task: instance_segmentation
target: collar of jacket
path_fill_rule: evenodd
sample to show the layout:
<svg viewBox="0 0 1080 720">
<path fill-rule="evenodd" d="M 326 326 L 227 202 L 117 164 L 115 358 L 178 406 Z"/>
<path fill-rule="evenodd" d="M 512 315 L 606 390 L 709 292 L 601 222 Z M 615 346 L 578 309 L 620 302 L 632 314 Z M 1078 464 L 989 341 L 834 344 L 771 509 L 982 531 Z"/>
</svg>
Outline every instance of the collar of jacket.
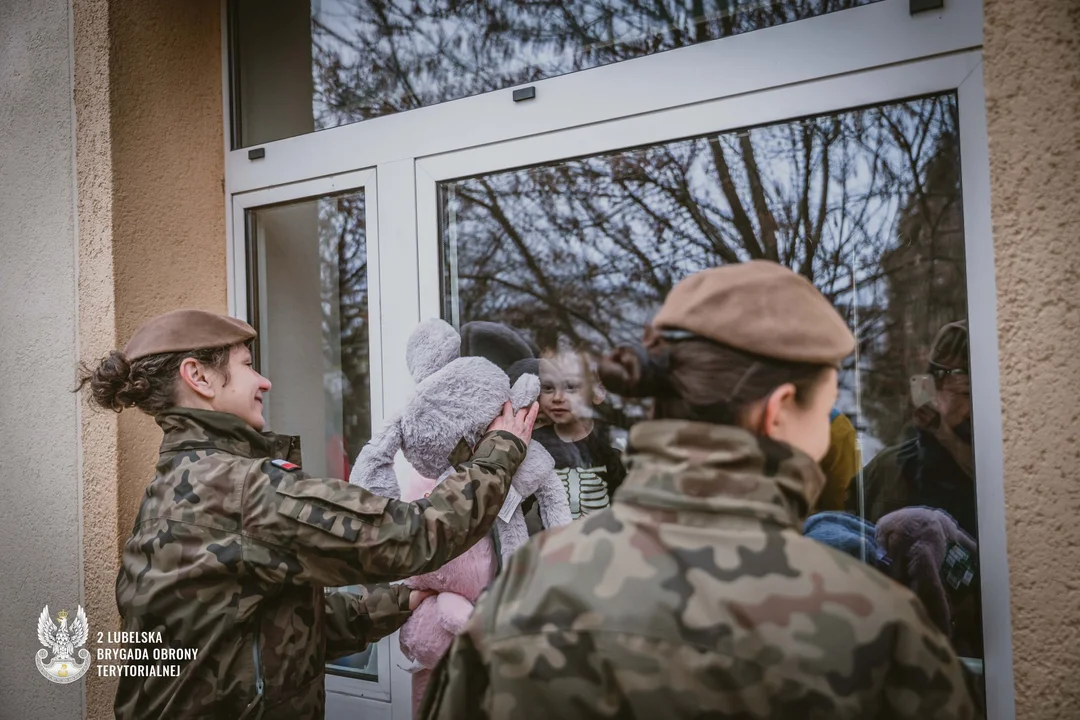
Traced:
<svg viewBox="0 0 1080 720">
<path fill-rule="evenodd" d="M 258 432 L 235 414 L 182 407 L 174 407 L 157 416 L 156 421 L 165 434 L 160 448 L 161 453 L 191 450 L 215 449 L 242 457 L 280 459 L 301 465 L 300 437 Z"/>
<path fill-rule="evenodd" d="M 761 437 L 736 427 L 677 420 L 641 422 L 631 430 L 629 440 L 628 474 L 617 495 L 617 501 L 664 510 L 715 513 L 744 516 L 801 529 L 802 522 L 823 488 L 825 479 L 817 463 L 805 454 L 785 444 Z"/>
</svg>

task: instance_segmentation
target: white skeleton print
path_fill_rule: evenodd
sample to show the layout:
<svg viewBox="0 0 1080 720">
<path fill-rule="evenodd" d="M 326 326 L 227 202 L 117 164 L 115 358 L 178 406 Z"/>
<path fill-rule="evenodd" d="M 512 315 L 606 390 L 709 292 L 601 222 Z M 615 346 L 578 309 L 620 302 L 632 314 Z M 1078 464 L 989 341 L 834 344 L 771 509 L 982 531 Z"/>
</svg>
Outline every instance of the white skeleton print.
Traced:
<svg viewBox="0 0 1080 720">
<path fill-rule="evenodd" d="M 601 475 L 607 472 L 605 465 L 587 468 L 558 468 L 554 470 L 562 482 L 569 498 L 571 514 L 574 519 L 578 519 L 582 514 L 588 514 L 606 508 L 611 504 L 606 482 Z"/>
</svg>

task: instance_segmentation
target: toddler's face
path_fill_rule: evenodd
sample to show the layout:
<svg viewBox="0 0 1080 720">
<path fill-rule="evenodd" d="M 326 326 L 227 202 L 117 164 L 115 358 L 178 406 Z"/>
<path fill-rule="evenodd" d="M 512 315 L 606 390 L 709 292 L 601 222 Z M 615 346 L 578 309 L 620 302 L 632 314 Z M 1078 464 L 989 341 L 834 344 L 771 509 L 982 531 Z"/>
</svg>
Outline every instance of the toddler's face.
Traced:
<svg viewBox="0 0 1080 720">
<path fill-rule="evenodd" d="M 564 353 L 552 358 L 541 359 L 539 362 L 541 389 L 539 398 L 540 410 L 554 425 L 561 426 L 569 425 L 592 416 L 592 408 L 594 388 L 583 360 L 578 354 Z"/>
</svg>

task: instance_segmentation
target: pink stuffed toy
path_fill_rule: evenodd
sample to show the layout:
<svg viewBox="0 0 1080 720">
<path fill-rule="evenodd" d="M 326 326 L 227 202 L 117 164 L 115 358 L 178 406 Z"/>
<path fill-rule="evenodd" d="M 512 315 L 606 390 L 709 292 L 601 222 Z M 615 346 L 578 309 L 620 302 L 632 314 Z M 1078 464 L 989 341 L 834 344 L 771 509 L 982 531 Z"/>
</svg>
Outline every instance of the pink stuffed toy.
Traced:
<svg viewBox="0 0 1080 720">
<path fill-rule="evenodd" d="M 469 550 L 451 561 L 437 571 L 408 579 L 404 582 L 413 589 L 437 591 L 437 595 L 425 599 L 400 630 L 399 641 L 404 655 L 413 661 L 413 710 L 415 714 L 422 699 L 433 669 L 448 650 L 455 636 L 462 631 L 481 592 L 494 576 L 496 567 L 494 544 L 490 536 L 486 536 Z M 414 472 L 402 489 L 402 499 L 408 501 L 422 498 L 438 484 Z"/>
<path fill-rule="evenodd" d="M 350 481 L 382 496 L 412 500 L 423 497 L 453 470 L 452 461 L 461 447 L 474 447 L 507 401 L 516 409 L 534 403 L 541 388 L 537 375 L 523 374 L 513 385 L 504 371 L 485 358 L 460 356 L 461 337 L 453 327 L 439 319 L 422 322 L 410 336 L 405 359 L 416 386 L 413 396 L 399 413 L 395 414 L 361 451 L 351 471 Z M 437 591 L 437 596 L 426 598 L 402 627 L 398 636 L 403 652 L 412 661 L 414 713 L 422 698 L 431 672 L 467 620 L 480 593 L 497 572 L 497 560 L 492 537 L 487 537 L 438 570 L 405 581 L 410 588 Z M 533 440 L 514 475 L 512 487 L 494 525 L 503 559 L 527 542 L 528 534 L 520 504 L 525 498 L 536 496 L 548 528 L 568 524 L 571 520 L 568 498 L 554 469 L 554 460 L 541 444 Z M 413 469 L 413 476 L 400 482 L 395 471 L 395 458 L 399 452 Z"/>
</svg>

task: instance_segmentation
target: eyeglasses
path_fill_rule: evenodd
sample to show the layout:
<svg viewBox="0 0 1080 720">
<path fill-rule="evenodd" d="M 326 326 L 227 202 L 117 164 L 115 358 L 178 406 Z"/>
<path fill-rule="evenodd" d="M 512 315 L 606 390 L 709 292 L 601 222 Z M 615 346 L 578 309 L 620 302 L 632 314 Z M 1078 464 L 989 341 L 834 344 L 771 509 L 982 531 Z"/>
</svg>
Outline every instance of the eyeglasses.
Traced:
<svg viewBox="0 0 1080 720">
<path fill-rule="evenodd" d="M 957 376 L 965 377 L 969 375 L 969 369 L 964 367 L 950 368 L 931 362 L 930 365 L 930 374 L 940 380 L 948 377 Z"/>
</svg>

